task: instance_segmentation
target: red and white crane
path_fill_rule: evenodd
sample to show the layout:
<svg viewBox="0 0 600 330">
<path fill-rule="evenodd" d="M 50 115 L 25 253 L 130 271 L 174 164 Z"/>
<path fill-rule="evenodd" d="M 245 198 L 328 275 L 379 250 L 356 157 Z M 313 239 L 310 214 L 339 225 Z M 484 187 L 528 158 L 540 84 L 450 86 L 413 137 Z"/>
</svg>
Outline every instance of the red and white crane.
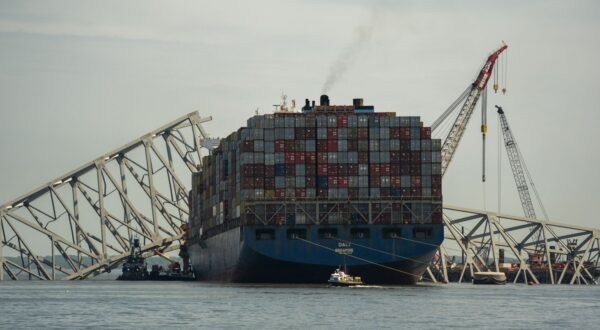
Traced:
<svg viewBox="0 0 600 330">
<path fill-rule="evenodd" d="M 487 84 L 493 72 L 497 60 L 501 53 L 507 49 L 507 45 L 504 42 L 501 47 L 495 51 L 487 58 L 486 62 L 479 72 L 476 78 L 456 100 L 450 106 L 431 126 L 432 131 L 435 131 L 462 102 L 462 107 L 442 145 L 441 154 L 441 163 L 442 175 L 444 175 L 455 153 L 466 128 L 467 123 L 472 115 L 477 103 L 479 99 L 483 94 L 482 107 L 482 121 L 481 130 L 483 138 L 483 149 L 484 155 L 482 180 L 485 181 L 485 136 L 487 132 L 486 113 L 487 102 L 486 99 L 486 90 Z M 496 83 L 493 89 L 497 90 Z"/>
</svg>

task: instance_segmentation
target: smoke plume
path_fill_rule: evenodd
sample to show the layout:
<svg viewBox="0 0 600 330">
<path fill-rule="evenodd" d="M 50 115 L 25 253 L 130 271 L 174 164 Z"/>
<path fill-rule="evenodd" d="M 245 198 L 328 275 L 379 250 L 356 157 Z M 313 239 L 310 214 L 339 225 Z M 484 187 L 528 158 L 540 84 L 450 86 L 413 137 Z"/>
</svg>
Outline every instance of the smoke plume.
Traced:
<svg viewBox="0 0 600 330">
<path fill-rule="evenodd" d="M 336 59 L 332 64 L 329 70 L 329 72 L 322 88 L 322 94 L 327 94 L 333 87 L 346 73 L 348 69 L 356 60 L 360 52 L 372 37 L 373 32 L 376 22 L 376 12 L 374 9 L 371 16 L 367 22 L 355 28 L 353 38 L 349 44 L 344 47 Z"/>
</svg>

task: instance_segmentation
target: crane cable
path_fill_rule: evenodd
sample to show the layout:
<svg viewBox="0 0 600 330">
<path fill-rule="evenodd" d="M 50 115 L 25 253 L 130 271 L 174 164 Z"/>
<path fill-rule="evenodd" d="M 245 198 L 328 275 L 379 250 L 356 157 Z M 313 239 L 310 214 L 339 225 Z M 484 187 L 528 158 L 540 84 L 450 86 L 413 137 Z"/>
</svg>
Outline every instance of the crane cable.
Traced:
<svg viewBox="0 0 600 330">
<path fill-rule="evenodd" d="M 501 212 L 501 191 L 502 183 L 501 179 L 502 169 L 502 139 L 503 141 L 502 134 L 502 129 L 503 128 L 499 127 L 498 132 L 498 145 L 497 149 L 498 153 L 497 161 L 498 161 L 497 167 L 498 175 L 498 194 L 497 196 L 498 200 L 497 209 L 497 213 L 500 214 Z"/>
<path fill-rule="evenodd" d="M 502 89 L 503 94 L 506 94 L 507 88 L 507 77 L 508 69 L 507 71 L 508 61 L 508 49 L 506 49 L 505 54 L 504 52 L 503 59 L 504 63 L 503 68 L 504 69 L 503 76 L 504 81 L 503 84 L 504 87 Z"/>
</svg>

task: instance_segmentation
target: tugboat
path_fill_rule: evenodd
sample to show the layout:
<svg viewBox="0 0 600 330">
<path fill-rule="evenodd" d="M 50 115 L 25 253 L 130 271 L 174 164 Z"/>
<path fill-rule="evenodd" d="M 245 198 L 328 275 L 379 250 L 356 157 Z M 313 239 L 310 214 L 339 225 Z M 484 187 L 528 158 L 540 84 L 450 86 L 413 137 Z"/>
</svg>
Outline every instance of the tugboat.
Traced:
<svg viewBox="0 0 600 330">
<path fill-rule="evenodd" d="M 182 245 L 180 250 L 180 254 L 183 258 L 184 264 L 184 269 L 182 270 L 180 263 L 174 260 L 163 253 L 157 249 L 154 250 L 155 255 L 157 255 L 165 259 L 170 262 L 166 270 L 162 266 L 156 265 L 152 265 L 151 271 L 148 278 L 149 280 L 158 281 L 191 281 L 195 280 L 194 272 L 192 272 L 186 257 L 187 251 L 186 246 Z"/>
<path fill-rule="evenodd" d="M 338 268 L 331 275 L 328 282 L 331 286 L 341 286 L 346 287 L 351 286 L 362 285 L 363 283 L 360 277 L 355 277 L 347 274 L 343 271 Z"/>
<path fill-rule="evenodd" d="M 148 279 L 148 275 L 147 266 L 144 258 L 142 255 L 139 239 L 135 238 L 132 245 L 130 254 L 125 262 L 122 267 L 122 274 L 116 280 L 124 280 L 137 281 L 144 280 Z"/>
</svg>

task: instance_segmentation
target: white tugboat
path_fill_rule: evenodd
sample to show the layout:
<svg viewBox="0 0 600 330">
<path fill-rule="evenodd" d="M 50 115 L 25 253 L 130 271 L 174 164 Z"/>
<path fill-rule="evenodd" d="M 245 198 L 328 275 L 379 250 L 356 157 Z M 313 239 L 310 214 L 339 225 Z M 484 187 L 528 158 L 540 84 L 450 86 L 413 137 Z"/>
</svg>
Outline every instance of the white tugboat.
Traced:
<svg viewBox="0 0 600 330">
<path fill-rule="evenodd" d="M 360 277 L 355 277 L 347 274 L 343 271 L 338 268 L 339 269 L 336 269 L 334 273 L 332 273 L 328 281 L 329 284 L 333 286 L 351 286 L 362 285 L 363 283 Z"/>
</svg>

